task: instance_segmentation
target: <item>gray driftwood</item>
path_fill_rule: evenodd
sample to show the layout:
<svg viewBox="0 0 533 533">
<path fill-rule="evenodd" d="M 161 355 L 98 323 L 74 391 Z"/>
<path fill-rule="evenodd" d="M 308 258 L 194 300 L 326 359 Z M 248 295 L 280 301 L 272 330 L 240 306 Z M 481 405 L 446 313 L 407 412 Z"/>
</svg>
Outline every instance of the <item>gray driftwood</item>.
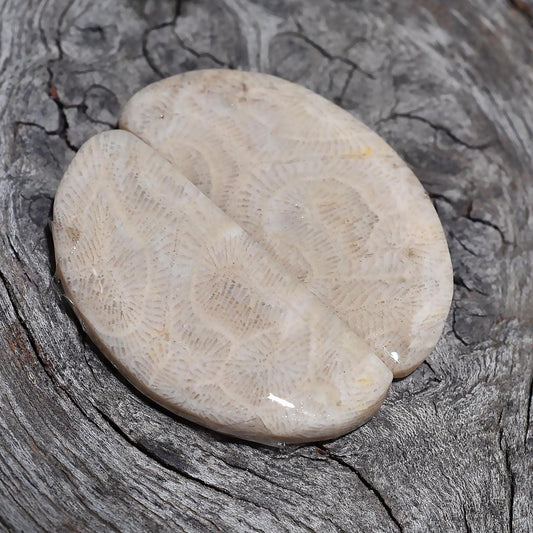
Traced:
<svg viewBox="0 0 533 533">
<path fill-rule="evenodd" d="M 194 0 L 181 2 L 149 0 L 0 0 L 0 531 L 102 532 L 195 531 L 385 532 L 406 531 L 526 532 L 533 530 L 533 426 L 531 422 L 533 317 L 533 4 L 528 0 L 350 0 Z M 136 393 L 92 346 L 53 284 L 53 254 L 48 225 L 56 185 L 74 152 L 87 137 L 116 125 L 119 108 L 136 90 L 163 76 L 201 67 L 226 67 L 266 71 L 306 85 L 348 109 L 382 134 L 413 168 L 431 195 L 446 230 L 455 269 L 455 299 L 443 337 L 431 357 L 411 376 L 393 384 L 392 393 L 377 416 L 362 428 L 334 442 L 280 450 L 225 439 L 171 415 Z"/>
</svg>

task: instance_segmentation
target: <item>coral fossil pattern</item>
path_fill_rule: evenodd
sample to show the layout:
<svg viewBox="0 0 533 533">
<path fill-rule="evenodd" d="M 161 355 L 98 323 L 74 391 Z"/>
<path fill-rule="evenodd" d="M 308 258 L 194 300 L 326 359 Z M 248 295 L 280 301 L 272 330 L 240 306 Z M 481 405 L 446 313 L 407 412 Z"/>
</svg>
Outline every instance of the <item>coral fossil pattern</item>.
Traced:
<svg viewBox="0 0 533 533">
<path fill-rule="evenodd" d="M 440 222 L 420 183 L 393 150 L 377 135 L 340 108 L 300 86 L 263 74 L 215 70 L 186 73 L 148 86 L 127 102 L 120 119 L 121 130 L 99 134 L 84 144 L 65 173 L 55 198 L 53 232 L 58 273 L 77 313 L 100 348 L 140 390 L 169 409 L 207 427 L 242 438 L 271 444 L 329 439 L 350 431 L 371 417 L 386 396 L 393 376 L 402 377 L 416 368 L 433 349 L 441 333 L 450 306 L 453 284 L 450 258 Z"/>
<path fill-rule="evenodd" d="M 306 441 L 335 437 L 357 427 L 374 413 L 387 393 L 392 377 L 389 370 L 364 342 L 242 230 L 158 153 L 128 132 L 115 131 L 99 134 L 85 143 L 66 172 L 56 195 L 53 229 L 58 271 L 67 293 L 95 341 L 136 386 L 163 405 L 198 423 L 236 436 L 267 443 Z"/>
<path fill-rule="evenodd" d="M 347 112 L 307 89 L 275 77 L 262 74 L 220 70 L 208 70 L 186 73 L 157 82 L 138 92 L 126 105 L 121 116 L 120 125 L 149 143 L 270 252 L 289 271 L 297 277 L 375 350 L 397 377 L 405 376 L 416 368 L 433 349 L 441 333 L 449 310 L 453 289 L 453 275 L 447 244 L 438 216 L 417 178 L 386 142 Z"/>
</svg>

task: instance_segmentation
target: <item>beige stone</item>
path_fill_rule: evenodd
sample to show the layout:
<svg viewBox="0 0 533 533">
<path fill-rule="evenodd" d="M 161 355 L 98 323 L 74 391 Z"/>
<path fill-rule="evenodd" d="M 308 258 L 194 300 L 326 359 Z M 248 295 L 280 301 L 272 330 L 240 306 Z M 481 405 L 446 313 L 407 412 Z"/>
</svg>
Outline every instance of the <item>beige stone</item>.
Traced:
<svg viewBox="0 0 533 533">
<path fill-rule="evenodd" d="M 148 145 L 127 132 L 115 131 L 96 135 L 81 148 L 62 179 L 54 203 L 53 230 L 58 275 L 78 315 L 99 347 L 140 390 L 172 411 L 215 430 L 263 443 L 302 442 L 333 438 L 357 427 L 376 411 L 387 392 L 393 375 L 372 350 L 311 292 L 183 176 L 180 168 L 192 178 L 195 167 L 205 181 L 203 190 L 225 189 L 222 180 L 234 167 L 249 168 L 249 152 L 232 152 L 225 163 L 223 148 L 211 137 L 202 140 L 196 132 L 186 144 L 192 155 L 189 164 L 177 129 L 176 146 L 185 159 L 177 158 L 172 165 Z M 289 244 L 296 234 L 294 209 L 282 210 L 290 195 L 281 194 L 274 204 L 280 211 L 266 213 L 270 218 L 259 217 L 257 224 L 273 228 L 287 220 Z M 332 203 L 338 192 L 325 194 L 321 223 L 337 224 Z M 246 130 L 241 127 L 226 132 L 236 147 L 246 145 Z M 341 208 L 342 217 L 351 217 L 356 226 L 361 215 Z M 218 120 L 213 120 L 216 139 L 223 137 Z M 220 93 L 220 110 L 227 109 L 225 93 Z M 289 161 L 284 162 L 298 174 L 298 163 Z M 310 195 L 320 194 L 311 182 Z M 159 126 L 166 129 L 167 121 L 159 119 Z M 284 167 L 279 155 L 274 166 Z M 326 232 L 325 245 L 332 236 Z M 344 234 L 335 228 L 340 240 Z"/>
<path fill-rule="evenodd" d="M 399 378 L 416 368 L 433 349 L 441 333 L 450 305 L 453 288 L 452 268 L 445 237 L 437 215 L 422 186 L 408 167 L 382 139 L 348 113 L 319 96 L 297 85 L 267 75 L 223 70 L 189 72 L 155 83 L 137 93 L 124 108 L 119 124 L 151 145 L 272 254 L 281 265 L 299 279 L 374 349 Z"/>
</svg>

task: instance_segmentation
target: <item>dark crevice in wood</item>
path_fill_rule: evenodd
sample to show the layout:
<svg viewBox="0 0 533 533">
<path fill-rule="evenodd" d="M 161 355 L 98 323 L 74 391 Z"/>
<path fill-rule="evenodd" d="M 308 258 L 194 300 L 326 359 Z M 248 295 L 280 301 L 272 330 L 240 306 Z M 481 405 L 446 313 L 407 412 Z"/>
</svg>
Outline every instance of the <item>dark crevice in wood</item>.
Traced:
<svg viewBox="0 0 533 533">
<path fill-rule="evenodd" d="M 530 428 L 531 409 L 533 401 L 533 376 L 532 376 L 529 383 L 526 416 L 526 424 L 524 440 L 524 445 L 526 445 L 529 434 Z"/>
<path fill-rule="evenodd" d="M 172 22 L 166 22 L 147 29 L 144 33 L 142 39 L 141 48 L 142 54 L 146 62 L 153 72 L 161 79 L 165 77 L 164 73 L 161 71 L 153 61 L 148 50 L 148 46 L 147 46 L 149 34 L 153 31 L 172 25 Z"/>
<path fill-rule="evenodd" d="M 37 123 L 33 122 L 25 121 L 17 121 L 14 123 L 15 129 L 15 133 L 17 134 L 20 127 L 22 126 L 32 128 L 36 128 L 41 130 L 48 136 L 57 136 L 61 138 L 59 130 L 55 130 L 51 131 L 46 129 L 41 125 Z M 61 168 L 62 165 L 54 153 L 50 150 L 50 155 L 58 168 Z"/>
<path fill-rule="evenodd" d="M 516 11 L 522 15 L 531 26 L 533 26 L 533 9 L 531 5 L 527 1 L 521 0 L 509 0 L 510 4 Z"/>
<path fill-rule="evenodd" d="M 65 109 L 70 108 L 74 108 L 78 109 L 82 112 L 89 122 L 96 124 L 104 125 L 112 129 L 118 129 L 118 121 L 113 123 L 103 120 L 93 118 L 88 112 L 87 104 L 79 104 L 77 105 L 73 105 L 65 106 Z"/>
<path fill-rule="evenodd" d="M 468 247 L 468 246 L 464 244 L 460 238 L 456 236 L 452 233 L 452 235 L 454 238 L 454 239 L 466 252 L 475 257 L 479 257 L 479 255 Z"/>
<path fill-rule="evenodd" d="M 142 41 L 142 54 L 151 69 L 161 78 L 165 77 L 164 73 L 159 69 L 150 56 L 148 48 L 148 38 L 151 33 L 167 27 L 174 27 L 181 14 L 182 2 L 178 0 L 177 2 L 173 19 L 169 21 L 161 23 L 145 30 Z M 235 65 L 227 64 L 210 53 L 206 52 L 198 52 L 191 47 L 186 45 L 175 31 L 175 37 L 180 47 L 182 48 L 197 58 L 204 58 L 209 59 L 219 67 L 234 68 Z"/>
<path fill-rule="evenodd" d="M 335 99 L 335 103 L 340 106 L 343 107 L 344 99 L 345 96 L 350 84 L 357 69 L 356 68 L 352 66 L 347 76 L 344 84 L 341 91 L 340 95 Z"/>
<path fill-rule="evenodd" d="M 99 380 L 97 379 L 92 367 L 92 365 L 90 364 L 88 359 L 85 353 L 85 350 L 81 350 L 81 352 L 92 376 L 95 383 L 99 383 Z M 84 343 L 82 338 L 83 347 L 85 348 L 85 341 Z"/>
<path fill-rule="evenodd" d="M 95 124 L 99 124 L 107 126 L 112 129 L 118 129 L 118 120 L 113 123 L 103 120 L 94 118 L 89 114 L 89 110 L 87 104 L 85 103 L 88 93 L 93 89 L 100 89 L 109 93 L 114 94 L 108 88 L 102 85 L 98 84 L 92 84 L 85 90 L 83 98 L 83 103 L 79 104 L 71 105 L 66 105 L 65 108 L 69 108 L 71 107 L 80 110 L 89 121 Z"/>
<path fill-rule="evenodd" d="M 469 292 L 473 292 L 481 295 L 487 297 L 490 295 L 474 287 L 469 287 L 465 282 L 462 277 L 458 274 L 454 274 L 454 285 L 463 288 Z"/>
<path fill-rule="evenodd" d="M 99 432 L 103 430 L 93 418 L 89 416 L 85 409 L 81 407 L 80 403 L 76 400 L 70 392 L 68 388 L 59 383 L 56 378 L 55 381 L 70 401 L 77 409 L 86 420 L 91 423 Z M 50 378 L 51 377 L 49 373 Z"/>
<path fill-rule="evenodd" d="M 40 129 L 48 135 L 57 135 L 57 130 L 48 130 L 43 126 L 37 123 L 29 121 L 15 121 L 14 123 L 15 129 L 17 129 L 21 126 L 33 127 L 36 128 Z"/>
<path fill-rule="evenodd" d="M 434 193 L 427 191 L 429 196 L 433 201 L 437 200 L 441 200 L 449 205 L 455 209 L 453 202 L 444 195 L 442 194 Z"/>
<path fill-rule="evenodd" d="M 403 113 L 393 112 L 392 114 L 385 118 L 379 120 L 376 124 L 377 124 L 401 118 L 418 121 L 426 124 L 436 131 L 443 132 L 453 141 L 471 150 L 482 151 L 494 145 L 494 142 L 490 142 L 479 144 L 472 144 L 467 142 L 460 138 L 448 128 L 439 124 L 435 124 L 431 121 L 423 117 L 410 113 Z"/>
<path fill-rule="evenodd" d="M 79 148 L 72 144 L 68 136 L 69 125 L 65 110 L 67 108 L 59 98 L 57 91 L 53 84 L 54 75 L 50 66 L 47 68 L 49 76 L 49 80 L 48 85 L 49 93 L 57 108 L 59 113 L 59 125 L 57 134 L 65 143 L 69 149 L 76 153 Z"/>
<path fill-rule="evenodd" d="M 37 123 L 28 121 L 17 121 L 14 123 L 15 129 L 15 134 L 17 135 L 19 130 L 21 127 L 36 128 L 41 130 L 48 136 L 59 136 L 59 130 L 48 130 L 41 125 Z M 62 165 L 54 153 L 50 150 L 50 154 L 57 167 L 61 168 Z"/>
<path fill-rule="evenodd" d="M 223 61 L 219 59 L 212 54 L 208 52 L 198 52 L 192 48 L 187 46 L 179 36 L 175 33 L 176 38 L 179 44 L 182 48 L 190 53 L 197 58 L 204 58 L 209 59 L 213 62 L 220 67 L 235 68 L 235 65 L 231 64 L 227 64 Z M 178 0 L 177 2 L 175 14 L 172 24 L 174 26 L 177 20 L 181 15 L 182 11 L 182 0 Z"/>
<path fill-rule="evenodd" d="M 470 344 L 469 343 L 465 341 L 457 331 L 456 328 L 456 308 L 454 308 L 452 312 L 452 331 L 454 335 L 463 345 L 467 346 Z"/>
<path fill-rule="evenodd" d="M 294 490 L 290 489 L 284 485 L 278 483 L 272 479 L 266 477 L 251 469 L 246 466 L 241 465 L 235 462 L 228 462 L 224 457 L 220 457 L 220 460 L 226 464 L 230 468 L 236 468 L 253 476 L 264 481 L 269 484 L 277 487 L 282 490 L 286 490 L 295 493 L 305 499 L 306 495 L 298 490 Z"/>
<path fill-rule="evenodd" d="M 18 251 L 14 245 L 9 234 L 6 234 L 6 240 L 10 249 L 12 251 L 17 263 L 21 268 L 21 270 L 28 281 L 35 287 L 39 290 L 39 288 L 30 276 L 27 270 L 27 266 L 25 269 L 25 263 L 22 259 Z"/>
<path fill-rule="evenodd" d="M 56 47 L 59 55 L 58 59 L 62 59 L 64 57 L 64 53 L 61 42 L 61 33 L 63 24 L 67 14 L 74 4 L 76 0 L 70 0 L 67 5 L 61 13 L 59 17 L 55 34 L 54 38 Z M 58 60 L 52 60 L 53 62 Z"/>
<path fill-rule="evenodd" d="M 339 61 L 347 65 L 360 72 L 371 79 L 375 79 L 375 76 L 362 68 L 354 61 L 345 57 L 331 54 L 324 48 L 305 34 L 303 28 L 297 23 L 298 27 L 298 31 L 286 31 L 277 34 L 277 37 L 292 37 L 303 41 L 317 51 L 324 57 L 330 61 Z"/>
<path fill-rule="evenodd" d="M 96 405 L 95 408 L 102 417 L 109 425 L 115 433 L 123 439 L 130 445 L 134 447 L 141 453 L 157 463 L 166 470 L 169 470 L 182 476 L 195 481 L 201 482 L 203 481 L 196 478 L 175 465 L 163 459 L 151 450 L 142 444 L 136 441 L 125 431 L 121 427 L 114 419 L 98 407 Z M 217 487 L 213 487 L 214 491 L 218 489 Z"/>
<path fill-rule="evenodd" d="M 56 106 L 59 114 L 59 125 L 57 130 L 48 134 L 53 135 L 58 135 L 64 141 L 68 148 L 75 153 L 79 148 L 72 144 L 68 136 L 69 125 L 65 111 L 67 108 L 60 99 L 57 90 L 53 84 L 54 76 L 52 65 L 63 59 L 64 53 L 61 41 L 61 30 L 65 19 L 68 12 L 74 4 L 75 0 L 70 0 L 67 5 L 61 13 L 59 17 L 54 38 L 55 43 L 58 53 L 58 57 L 49 60 L 46 67 L 49 75 L 48 84 L 48 94 L 52 99 Z"/>
<path fill-rule="evenodd" d="M 294 488 L 290 488 L 262 475 L 256 471 L 236 463 L 237 462 L 228 462 L 224 457 L 220 457 L 220 460 L 230 468 L 236 468 L 253 476 L 284 491 L 289 491 L 299 496 L 304 499 L 308 497 L 306 494 Z M 311 533 L 315 531 L 301 521 L 297 521 L 289 515 L 287 518 L 296 526 L 302 527 Z M 332 522 L 329 518 L 322 516 L 321 518 L 330 522 L 335 529 L 341 533 L 343 529 L 339 529 L 338 525 Z M 306 456 L 299 456 L 307 459 L 311 459 Z"/>
<path fill-rule="evenodd" d="M 423 363 L 423 365 L 427 366 L 430 370 L 432 372 L 433 376 L 432 380 L 438 383 L 442 383 L 442 379 L 438 376 L 436 372 L 431 365 L 426 359 Z"/>
<path fill-rule="evenodd" d="M 508 508 L 509 533 L 513 533 L 514 525 L 514 509 L 515 491 L 516 487 L 514 473 L 513 474 L 509 453 L 509 448 L 503 432 L 503 427 L 500 426 L 499 433 L 499 447 L 504 456 L 504 464 L 507 476 L 508 490 L 507 498 Z"/>
<path fill-rule="evenodd" d="M 71 394 L 69 390 L 57 377 L 50 369 L 50 364 L 42 357 L 42 351 L 39 346 L 25 319 L 20 310 L 20 306 L 17 301 L 12 287 L 4 274 L 0 270 L 0 280 L 4 286 L 14 312 L 31 348 L 33 354 L 45 373 L 53 384 L 58 387 L 61 392 L 66 395 L 72 404 L 82 415 L 86 419 L 96 427 L 100 431 L 102 430 L 98 425 L 86 412 L 75 398 Z"/>
<path fill-rule="evenodd" d="M 467 516 L 466 509 L 464 503 L 462 503 L 462 509 L 463 519 L 465 526 L 466 533 L 472 533 L 472 529 L 469 523 Z"/>
<path fill-rule="evenodd" d="M 41 41 L 44 45 L 48 53 L 50 50 L 50 46 L 48 42 L 48 40 L 46 36 L 46 32 L 43 26 L 43 17 L 44 9 L 46 6 L 46 4 L 43 4 L 40 10 L 40 12 L 38 18 L 38 24 L 39 34 Z"/>
<path fill-rule="evenodd" d="M 0 271 L 0 281 L 3 283 L 14 313 L 17 318 L 20 325 L 25 334 L 34 354 L 39 358 L 40 356 L 40 349 L 37 344 L 33 335 L 29 329 L 24 318 L 21 313 L 19 307 L 18 303 L 14 294 L 13 288 L 2 271 Z M 46 365 L 41 361 L 44 367 L 46 368 Z"/>
<path fill-rule="evenodd" d="M 73 26 L 81 32 L 97 33 L 100 38 L 104 39 L 105 37 L 105 31 L 103 27 L 99 25 L 80 27 L 76 25 Z"/>
<path fill-rule="evenodd" d="M 180 37 L 176 33 L 176 39 L 178 43 L 182 48 L 190 53 L 197 58 L 204 58 L 209 59 L 214 62 L 217 66 L 221 67 L 225 67 L 231 69 L 235 68 L 235 65 L 226 63 L 216 57 L 212 54 L 207 52 L 198 52 L 191 47 L 186 45 Z"/>
<path fill-rule="evenodd" d="M 85 115 L 89 121 L 95 124 L 105 125 L 111 129 L 118 129 L 118 121 L 113 123 L 91 117 L 88 113 L 85 113 Z"/>
<path fill-rule="evenodd" d="M 432 376 L 427 379 L 427 381 L 420 384 L 420 387 L 417 388 L 416 393 L 417 394 L 427 391 L 434 387 L 438 387 L 441 382 L 442 384 L 442 380 L 439 379 Z M 397 382 L 404 378 L 399 378 L 401 379 L 395 379 L 394 382 Z M 436 412 L 436 408 L 435 406 L 435 410 Z"/>
<path fill-rule="evenodd" d="M 482 219 L 473 217 L 469 214 L 463 216 L 472 222 L 484 225 L 493 229 L 497 231 L 503 243 L 507 245 L 512 245 L 514 243 L 506 239 L 502 230 L 495 224 L 489 221 Z"/>
<path fill-rule="evenodd" d="M 354 473 L 360 481 L 379 501 L 390 519 L 399 531 L 403 533 L 403 526 L 395 516 L 390 506 L 386 501 L 380 491 L 373 487 L 371 484 L 360 472 L 347 462 L 340 456 L 331 452 L 329 449 L 323 448 L 318 448 L 322 451 L 320 453 L 325 455 L 329 459 L 330 459 Z"/>
<path fill-rule="evenodd" d="M 116 432 L 132 446 L 165 469 L 172 471 L 192 481 L 200 484 L 204 487 L 212 490 L 227 497 L 266 511 L 270 514 L 277 520 L 281 525 L 286 517 L 282 519 L 276 514 L 274 510 L 259 504 L 252 500 L 235 494 L 224 488 L 207 482 L 200 477 L 196 476 L 164 458 L 159 454 L 143 443 L 135 440 L 131 437 L 108 415 L 96 407 L 101 416 L 106 420 L 115 432 Z M 309 529 L 305 524 L 299 523 L 297 524 Z"/>
<path fill-rule="evenodd" d="M 210 489 L 231 499 L 238 500 L 264 510 L 272 514 L 274 518 L 279 519 L 271 509 L 259 505 L 251 500 L 240 497 L 221 487 L 207 482 L 201 478 L 191 474 L 164 459 L 142 443 L 135 440 L 126 433 L 111 417 L 95 406 L 95 408 L 115 432 L 127 442 L 141 453 L 155 462 L 165 469 L 171 471 L 192 481 L 200 484 L 205 488 Z"/>
</svg>

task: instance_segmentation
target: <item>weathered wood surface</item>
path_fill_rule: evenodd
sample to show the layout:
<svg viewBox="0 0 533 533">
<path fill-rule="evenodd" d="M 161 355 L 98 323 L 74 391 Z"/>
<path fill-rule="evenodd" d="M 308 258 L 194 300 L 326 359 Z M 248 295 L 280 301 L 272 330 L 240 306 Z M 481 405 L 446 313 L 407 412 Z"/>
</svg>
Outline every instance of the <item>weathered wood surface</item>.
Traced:
<svg viewBox="0 0 533 533">
<path fill-rule="evenodd" d="M 0 0 L 0 531 L 347 531 L 409 531 L 525 532 L 533 529 L 533 426 L 531 419 L 533 316 L 533 12 L 530 0 L 350 0 L 192 0 L 183 2 L 147 0 Z M 271 72 L 306 85 L 348 109 L 382 134 L 413 167 L 432 197 L 447 231 L 455 272 L 456 290 L 451 314 L 437 350 L 412 376 L 393 384 L 392 393 L 377 416 L 360 430 L 331 443 L 280 450 L 228 440 L 170 415 L 135 392 L 93 348 L 53 286 L 53 253 L 47 226 L 56 185 L 75 149 L 92 134 L 116 125 L 118 109 L 135 91 L 160 77 L 190 69 L 218 66 Z"/>
</svg>

